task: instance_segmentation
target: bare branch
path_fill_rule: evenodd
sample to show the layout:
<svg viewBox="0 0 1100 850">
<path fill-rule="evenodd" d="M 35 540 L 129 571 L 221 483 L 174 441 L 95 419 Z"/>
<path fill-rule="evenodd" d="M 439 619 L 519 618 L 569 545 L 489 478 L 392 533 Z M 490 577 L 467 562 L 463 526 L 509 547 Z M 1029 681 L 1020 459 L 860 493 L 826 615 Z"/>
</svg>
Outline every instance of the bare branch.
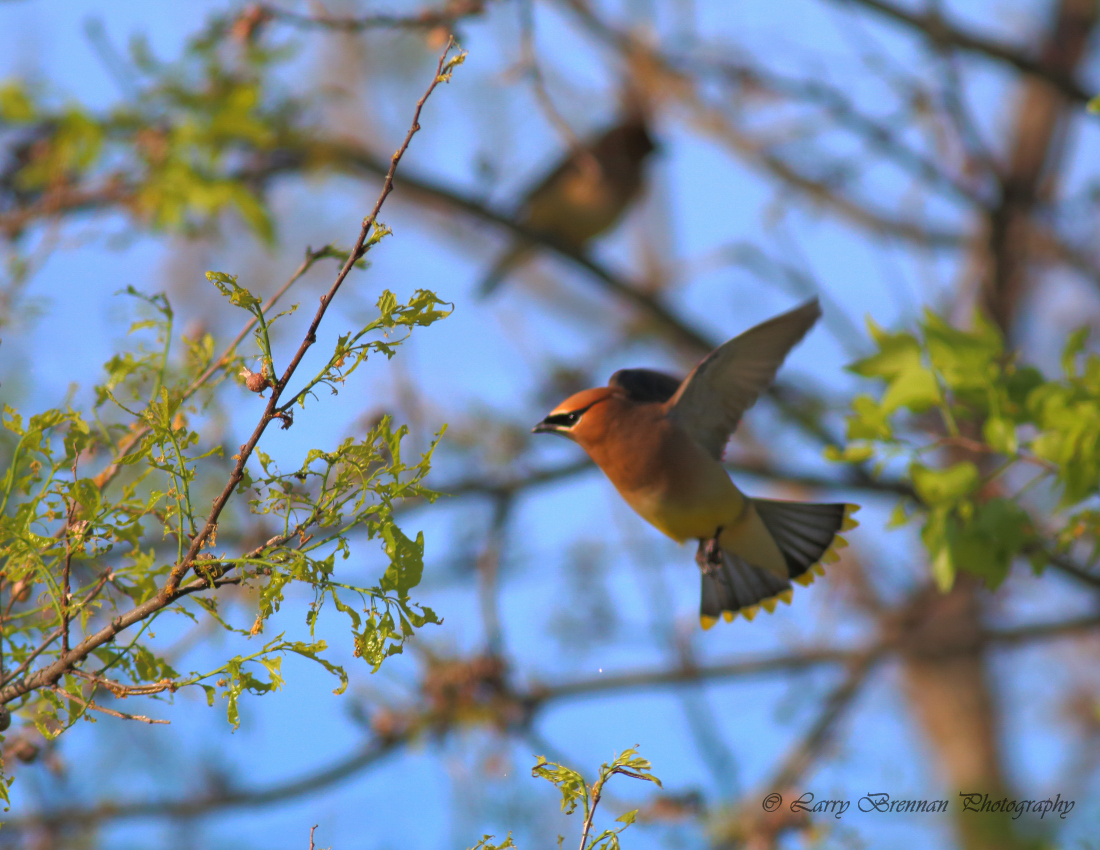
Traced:
<svg viewBox="0 0 1100 850">
<path fill-rule="evenodd" d="M 117 718 L 142 722 L 149 724 L 159 724 L 168 725 L 170 721 L 162 719 L 155 719 L 142 715 L 124 713 L 96 704 L 92 698 L 86 700 L 53 684 L 50 688 L 61 697 L 65 699 L 71 699 L 83 706 L 88 710 L 96 711 Z"/>
<path fill-rule="evenodd" d="M 897 217 L 876 207 L 871 201 L 844 194 L 827 179 L 806 173 L 755 137 L 743 132 L 731 123 L 723 111 L 708 103 L 700 92 L 697 80 L 669 62 L 667 58 L 628 33 L 618 30 L 596 16 L 585 0 L 560 0 L 573 11 L 587 30 L 622 53 L 625 58 L 644 56 L 646 67 L 663 81 L 667 89 L 675 92 L 679 102 L 690 110 L 700 129 L 725 143 L 737 153 L 814 202 L 828 207 L 848 221 L 877 235 L 898 238 L 924 248 L 957 250 L 968 246 L 971 240 L 967 235 L 953 230 L 937 229 L 917 220 Z"/>
<path fill-rule="evenodd" d="M 804 775 L 828 743 L 832 730 L 853 702 L 875 664 L 882 659 L 882 651 L 872 650 L 854 657 L 850 662 L 845 677 L 824 699 L 820 713 L 800 741 L 790 750 L 778 769 L 764 786 L 767 789 L 786 789 Z"/>
<path fill-rule="evenodd" d="M 442 8 L 425 10 L 416 14 L 405 16 L 386 14 L 376 14 L 361 16 L 305 15 L 265 4 L 260 6 L 261 11 L 272 19 L 300 29 L 321 29 L 344 32 L 360 32 L 373 29 L 429 30 L 440 28 L 452 29 L 459 19 L 483 15 L 485 8 L 485 0 L 448 0 Z"/>
<path fill-rule="evenodd" d="M 517 691 L 506 688 L 493 696 L 499 717 L 481 711 L 484 721 L 524 734 L 536 712 L 557 701 L 598 696 L 606 693 L 682 685 L 771 674 L 786 674 L 833 665 L 846 666 L 850 672 L 831 695 L 823 712 L 815 722 L 800 747 L 796 747 L 773 783 L 774 787 L 820 747 L 828 733 L 865 678 L 867 672 L 887 656 L 904 648 L 899 637 L 852 649 L 810 647 L 695 667 L 663 668 L 608 675 Z M 294 780 L 263 787 L 226 790 L 179 799 L 110 803 L 38 813 L 8 820 L 4 826 L 15 831 L 43 827 L 55 828 L 97 824 L 103 821 L 154 817 L 167 818 L 197 817 L 230 809 L 259 807 L 311 794 L 357 773 L 429 730 L 443 735 L 470 713 L 455 712 L 439 714 L 430 708 L 404 713 L 384 712 L 391 719 L 375 724 L 377 735 L 346 757 Z M 981 631 L 979 639 L 990 645 L 1031 645 L 1034 641 L 1069 637 L 1100 630 L 1100 615 Z M 197 580 L 180 591 L 207 589 L 207 582 Z M 971 647 L 947 646 L 944 652 L 964 655 Z"/>
<path fill-rule="evenodd" d="M 1073 75 L 1051 67 L 1029 56 L 1025 49 L 1008 45 L 974 34 L 951 22 L 939 10 L 938 5 L 933 4 L 927 12 L 912 12 L 884 0 L 832 0 L 853 6 L 861 6 L 919 33 L 937 47 L 948 47 L 988 58 L 1010 66 L 1024 73 L 1044 80 L 1070 99 L 1078 102 L 1087 101 L 1091 96 L 1076 81 Z"/>
</svg>

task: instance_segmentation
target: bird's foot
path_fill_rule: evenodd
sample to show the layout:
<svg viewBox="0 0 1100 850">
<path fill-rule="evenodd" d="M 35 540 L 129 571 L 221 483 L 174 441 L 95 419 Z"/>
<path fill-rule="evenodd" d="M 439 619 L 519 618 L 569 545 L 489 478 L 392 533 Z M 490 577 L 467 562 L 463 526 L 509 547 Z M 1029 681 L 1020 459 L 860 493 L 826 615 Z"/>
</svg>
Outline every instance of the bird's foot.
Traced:
<svg viewBox="0 0 1100 850">
<path fill-rule="evenodd" d="M 701 570 L 707 574 L 711 574 L 722 568 L 724 561 L 719 539 L 722 530 L 720 527 L 712 538 L 699 541 L 699 546 L 696 555 L 696 561 Z"/>
</svg>

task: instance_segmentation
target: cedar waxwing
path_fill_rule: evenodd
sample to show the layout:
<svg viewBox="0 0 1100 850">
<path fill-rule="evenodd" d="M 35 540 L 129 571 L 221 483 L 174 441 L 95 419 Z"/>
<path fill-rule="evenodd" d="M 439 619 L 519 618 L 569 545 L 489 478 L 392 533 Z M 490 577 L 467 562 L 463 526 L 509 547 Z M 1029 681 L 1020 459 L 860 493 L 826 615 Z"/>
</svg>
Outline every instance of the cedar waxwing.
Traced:
<svg viewBox="0 0 1100 850">
<path fill-rule="evenodd" d="M 729 622 L 739 610 L 751 621 L 761 606 L 771 613 L 778 599 L 790 603 L 793 579 L 806 586 L 825 571 L 821 564 L 837 560 L 836 550 L 848 544 L 838 533 L 855 527 L 856 505 L 803 503 L 748 498 L 735 486 L 721 462 L 725 445 L 744 412 L 770 384 L 790 349 L 804 336 L 822 314 L 816 299 L 748 330 L 714 350 L 683 379 L 647 369 L 623 369 L 612 375 L 608 386 L 584 390 L 565 400 L 532 430 L 562 434 L 582 446 L 632 508 L 655 527 L 678 542 L 699 539 L 696 560 L 702 572 L 701 623 L 709 629 L 721 614 Z"/>
<path fill-rule="evenodd" d="M 621 217 L 641 188 L 644 160 L 655 148 L 642 115 L 636 109 L 624 120 L 572 152 L 533 188 L 528 191 L 518 213 L 518 220 L 524 227 L 568 248 L 579 250 L 591 239 L 611 228 Z M 534 248 L 530 242 L 519 240 L 498 259 L 479 287 L 479 295 L 488 296 L 513 269 L 524 261 Z"/>
</svg>

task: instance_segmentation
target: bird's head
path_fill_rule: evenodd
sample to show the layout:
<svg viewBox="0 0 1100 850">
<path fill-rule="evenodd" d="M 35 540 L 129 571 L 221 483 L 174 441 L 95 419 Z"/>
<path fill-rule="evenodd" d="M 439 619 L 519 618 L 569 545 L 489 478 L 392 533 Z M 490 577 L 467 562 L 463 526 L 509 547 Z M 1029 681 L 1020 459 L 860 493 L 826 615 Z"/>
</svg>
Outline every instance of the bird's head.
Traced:
<svg viewBox="0 0 1100 850">
<path fill-rule="evenodd" d="M 532 429 L 532 433 L 556 433 L 582 444 L 594 429 L 598 430 L 604 419 L 602 408 L 607 406 L 601 403 L 611 400 L 616 391 L 614 387 L 607 386 L 583 390 L 569 397 L 562 402 Z"/>
</svg>

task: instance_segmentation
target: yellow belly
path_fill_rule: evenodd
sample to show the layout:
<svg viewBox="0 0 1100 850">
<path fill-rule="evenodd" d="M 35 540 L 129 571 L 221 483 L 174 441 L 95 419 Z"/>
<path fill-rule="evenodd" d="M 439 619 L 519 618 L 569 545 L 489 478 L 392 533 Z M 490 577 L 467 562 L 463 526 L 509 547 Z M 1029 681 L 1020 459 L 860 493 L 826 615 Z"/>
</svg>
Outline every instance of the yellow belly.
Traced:
<svg viewBox="0 0 1100 850">
<path fill-rule="evenodd" d="M 663 487 L 623 496 L 636 512 L 666 535 L 681 543 L 694 539 L 706 539 L 714 536 L 718 529 L 736 524 L 744 512 L 745 499 L 722 468 L 715 464 L 721 474 L 698 479 L 689 492 L 671 492 Z"/>
<path fill-rule="evenodd" d="M 624 405 L 618 415 L 612 406 L 606 427 L 591 439 L 584 435 L 578 440 L 627 502 L 636 512 L 666 535 L 682 543 L 692 539 L 710 539 L 720 529 L 736 524 L 746 513 L 747 500 L 734 484 L 722 464 L 664 414 L 660 404 Z"/>
</svg>

